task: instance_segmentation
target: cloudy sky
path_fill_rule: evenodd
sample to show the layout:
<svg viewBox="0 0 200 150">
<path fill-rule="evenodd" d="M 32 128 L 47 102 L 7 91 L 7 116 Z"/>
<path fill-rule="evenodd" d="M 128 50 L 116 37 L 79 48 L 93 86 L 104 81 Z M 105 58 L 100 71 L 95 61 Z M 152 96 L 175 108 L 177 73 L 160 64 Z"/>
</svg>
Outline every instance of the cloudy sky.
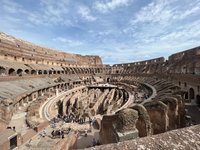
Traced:
<svg viewBox="0 0 200 150">
<path fill-rule="evenodd" d="M 129 62 L 144 60 L 162 56 L 167 57 L 173 53 L 195 47 L 200 45 L 200 0 L 0 0 L 0 31 L 37 44 L 53 48 L 72 53 L 76 53 L 86 55 L 100 55 L 104 63 L 109 64 Z"/>
</svg>

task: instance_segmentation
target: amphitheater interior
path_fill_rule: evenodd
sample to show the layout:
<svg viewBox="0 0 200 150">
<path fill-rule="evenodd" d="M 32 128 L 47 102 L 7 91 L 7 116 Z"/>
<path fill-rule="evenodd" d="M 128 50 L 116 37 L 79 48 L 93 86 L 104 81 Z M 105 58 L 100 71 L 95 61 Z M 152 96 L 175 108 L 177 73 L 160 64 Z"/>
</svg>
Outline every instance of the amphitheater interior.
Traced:
<svg viewBox="0 0 200 150">
<path fill-rule="evenodd" d="M 100 56 L 72 54 L 40 46 L 11 36 L 4 33 L 0 33 L 0 137 L 0 149 L 12 148 L 27 149 L 56 149 L 90 148 L 95 145 L 96 149 L 179 149 L 200 149 L 200 125 L 199 113 L 200 97 L 200 47 L 194 48 L 173 54 L 166 59 L 162 57 L 144 61 L 110 65 L 103 64 Z"/>
</svg>

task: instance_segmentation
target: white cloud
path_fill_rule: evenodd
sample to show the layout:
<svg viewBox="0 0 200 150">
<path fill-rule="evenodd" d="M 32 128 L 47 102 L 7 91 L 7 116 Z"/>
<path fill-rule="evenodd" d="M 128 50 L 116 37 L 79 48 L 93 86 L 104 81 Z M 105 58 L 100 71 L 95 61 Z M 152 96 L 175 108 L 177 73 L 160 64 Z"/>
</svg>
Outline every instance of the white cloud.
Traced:
<svg viewBox="0 0 200 150">
<path fill-rule="evenodd" d="M 200 1 L 197 5 L 195 4 L 189 9 L 188 9 L 184 12 L 180 12 L 175 16 L 173 17 L 176 18 L 183 19 L 193 14 L 198 13 L 200 14 L 199 11 L 200 13 Z"/>
<path fill-rule="evenodd" d="M 105 13 L 111 10 L 113 10 L 117 8 L 117 7 L 128 6 L 132 0 L 108 0 L 110 1 L 98 2 L 100 1 L 95 2 L 95 5 L 94 5 L 96 9 L 100 12 Z"/>
<path fill-rule="evenodd" d="M 2 6 L 5 11 L 9 13 L 14 13 L 21 12 L 23 10 L 21 5 L 12 0 L 2 0 L 1 3 Z"/>
<path fill-rule="evenodd" d="M 91 21 L 95 21 L 96 19 L 97 18 L 91 15 L 91 11 L 88 7 L 84 6 L 80 6 L 78 10 L 78 12 L 81 16 L 82 18 L 90 22 Z"/>
<path fill-rule="evenodd" d="M 67 18 L 69 10 L 69 0 L 60 0 L 59 2 L 50 0 L 41 0 L 40 2 L 40 6 L 37 11 L 33 11 L 32 13 L 28 14 L 27 15 L 28 20 L 33 23 L 37 25 L 48 25 L 46 26 L 53 25 L 72 25 L 72 22 Z"/>
<path fill-rule="evenodd" d="M 173 16 L 173 10 L 169 5 L 172 1 L 161 0 L 157 0 L 152 2 L 151 3 L 144 7 L 136 14 L 134 19 L 132 20 L 132 24 L 148 22 L 153 23 L 167 23 Z"/>
<path fill-rule="evenodd" d="M 41 0 L 40 5 L 41 5 L 43 10 L 44 10 L 44 14 L 48 16 L 52 16 L 59 17 L 63 15 L 64 14 L 68 13 L 68 0 L 60 0 L 59 2 L 51 0 Z"/>
<path fill-rule="evenodd" d="M 176 31 L 173 31 L 167 34 L 163 35 L 160 37 L 158 38 L 162 41 L 165 41 L 168 42 L 166 41 L 170 42 L 168 41 L 174 42 L 178 41 L 178 42 L 182 41 L 182 42 L 190 40 L 192 38 L 200 37 L 200 25 L 199 27 L 200 21 L 196 21 L 189 24 L 183 25 L 178 27 Z"/>
<path fill-rule="evenodd" d="M 56 37 L 58 38 L 54 38 L 53 41 L 55 41 L 65 44 L 66 46 L 73 47 L 79 46 L 83 44 L 81 41 L 68 39 L 63 37 Z"/>
<path fill-rule="evenodd" d="M 134 19 L 131 20 L 131 24 L 134 25 L 138 23 L 158 23 L 163 25 L 167 25 L 174 21 L 185 19 L 187 17 L 193 14 L 200 14 L 200 2 L 196 1 L 190 2 L 190 5 L 187 4 L 187 2 L 183 1 L 183 4 L 178 6 L 177 5 L 178 0 L 155 0 L 144 7 L 137 13 L 135 15 Z M 185 7 L 184 5 L 185 3 Z"/>
<path fill-rule="evenodd" d="M 105 30 L 107 31 L 101 31 L 96 34 L 99 36 L 106 36 L 112 33 L 114 31 L 110 30 Z"/>
</svg>

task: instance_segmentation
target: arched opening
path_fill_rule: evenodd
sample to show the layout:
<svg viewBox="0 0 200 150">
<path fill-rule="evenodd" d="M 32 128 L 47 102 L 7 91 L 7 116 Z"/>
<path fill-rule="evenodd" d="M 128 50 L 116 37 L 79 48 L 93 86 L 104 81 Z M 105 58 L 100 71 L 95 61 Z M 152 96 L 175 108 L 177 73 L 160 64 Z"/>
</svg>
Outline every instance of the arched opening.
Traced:
<svg viewBox="0 0 200 150">
<path fill-rule="evenodd" d="M 61 116 L 63 116 L 63 101 L 59 100 L 57 103 L 58 110 L 58 114 Z"/>
<path fill-rule="evenodd" d="M 83 74 L 84 72 L 82 68 L 80 68 L 80 74 Z"/>
<path fill-rule="evenodd" d="M 39 90 L 38 92 L 38 96 L 42 96 L 42 90 Z"/>
<path fill-rule="evenodd" d="M 74 68 L 75 75 L 76 74 L 78 74 L 79 73 L 78 68 Z"/>
<path fill-rule="evenodd" d="M 68 68 L 65 68 L 65 74 L 69 74 L 70 73 Z"/>
<path fill-rule="evenodd" d="M 79 68 L 77 68 L 76 71 L 76 73 L 79 73 L 77 74 L 81 73 Z"/>
<path fill-rule="evenodd" d="M 34 75 L 32 74 L 36 74 L 36 70 L 31 70 L 31 74 Z"/>
<path fill-rule="evenodd" d="M 110 78 L 107 78 L 107 82 L 110 82 Z"/>
<path fill-rule="evenodd" d="M 18 75 L 21 76 L 22 76 L 23 69 L 22 71 L 22 69 L 18 69 L 17 72 Z"/>
<path fill-rule="evenodd" d="M 81 74 L 81 69 L 79 68 L 77 68 L 77 73 L 80 74 Z"/>
<path fill-rule="evenodd" d="M 39 70 L 38 73 L 40 76 L 42 74 L 42 70 Z"/>
<path fill-rule="evenodd" d="M 80 73 L 83 74 L 84 72 L 84 71 L 81 67 L 80 69 Z"/>
<path fill-rule="evenodd" d="M 49 74 L 52 74 L 53 73 L 52 70 L 49 70 Z"/>
<path fill-rule="evenodd" d="M 196 102 L 199 107 L 200 107 L 200 95 L 197 95 L 196 98 Z"/>
<path fill-rule="evenodd" d="M 69 74 L 69 71 L 67 67 L 65 69 L 65 74 Z"/>
<path fill-rule="evenodd" d="M 184 97 L 187 101 L 188 99 L 188 93 L 187 91 L 184 95 Z"/>
<path fill-rule="evenodd" d="M 83 74 L 83 72 L 82 68 L 79 68 L 79 73 L 82 74 Z"/>
<path fill-rule="evenodd" d="M 95 72 L 94 68 L 92 68 L 91 71 L 92 74 L 96 73 Z"/>
<path fill-rule="evenodd" d="M 88 73 L 88 70 L 87 69 L 83 69 L 83 73 L 86 74 Z"/>
<path fill-rule="evenodd" d="M 57 74 L 60 74 L 60 71 L 57 71 Z"/>
<path fill-rule="evenodd" d="M 3 75 L 1 76 L 6 75 L 6 69 L 2 67 L 0 67 L 0 75 Z"/>
<path fill-rule="evenodd" d="M 75 74 L 74 68 L 70 68 L 72 74 Z"/>
<path fill-rule="evenodd" d="M 63 74 L 66 72 L 62 71 L 60 72 Z"/>
<path fill-rule="evenodd" d="M 53 74 L 56 74 L 56 71 L 53 71 Z"/>
<path fill-rule="evenodd" d="M 47 70 L 44 70 L 44 74 L 47 74 L 48 73 Z"/>
<path fill-rule="evenodd" d="M 195 99 L 195 95 L 194 90 L 195 89 L 191 88 L 189 90 L 189 99 L 191 100 Z"/>
<path fill-rule="evenodd" d="M 23 72 L 25 72 L 25 74 L 29 74 L 29 70 L 27 69 Z"/>
<path fill-rule="evenodd" d="M 88 73 L 90 74 L 91 73 L 91 69 L 89 67 L 88 69 Z"/>
<path fill-rule="evenodd" d="M 12 68 L 10 68 L 8 72 L 9 75 L 15 75 L 16 74 L 14 69 Z"/>
</svg>

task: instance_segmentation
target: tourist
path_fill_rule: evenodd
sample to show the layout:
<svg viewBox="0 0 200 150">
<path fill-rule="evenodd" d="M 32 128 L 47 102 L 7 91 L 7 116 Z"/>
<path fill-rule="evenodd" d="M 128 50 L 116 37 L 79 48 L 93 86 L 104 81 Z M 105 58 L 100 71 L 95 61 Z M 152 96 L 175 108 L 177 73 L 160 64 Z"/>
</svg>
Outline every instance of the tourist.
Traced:
<svg viewBox="0 0 200 150">
<path fill-rule="evenodd" d="M 64 136 L 64 132 L 62 128 L 61 130 L 61 137 L 63 140 Z"/>
<path fill-rule="evenodd" d="M 54 137 L 54 131 L 55 133 L 54 129 L 51 133 L 52 137 Z"/>
<path fill-rule="evenodd" d="M 16 132 L 15 126 L 13 126 L 13 131 Z"/>
<path fill-rule="evenodd" d="M 43 136 L 41 137 L 45 137 L 46 135 L 46 129 L 44 129 L 41 135 Z"/>
<path fill-rule="evenodd" d="M 92 146 L 96 146 L 96 141 L 94 137 L 92 141 Z"/>
<path fill-rule="evenodd" d="M 85 130 L 85 137 L 87 137 L 87 130 Z"/>
<path fill-rule="evenodd" d="M 96 145 L 100 145 L 100 141 L 98 140 L 97 139 Z"/>
</svg>

